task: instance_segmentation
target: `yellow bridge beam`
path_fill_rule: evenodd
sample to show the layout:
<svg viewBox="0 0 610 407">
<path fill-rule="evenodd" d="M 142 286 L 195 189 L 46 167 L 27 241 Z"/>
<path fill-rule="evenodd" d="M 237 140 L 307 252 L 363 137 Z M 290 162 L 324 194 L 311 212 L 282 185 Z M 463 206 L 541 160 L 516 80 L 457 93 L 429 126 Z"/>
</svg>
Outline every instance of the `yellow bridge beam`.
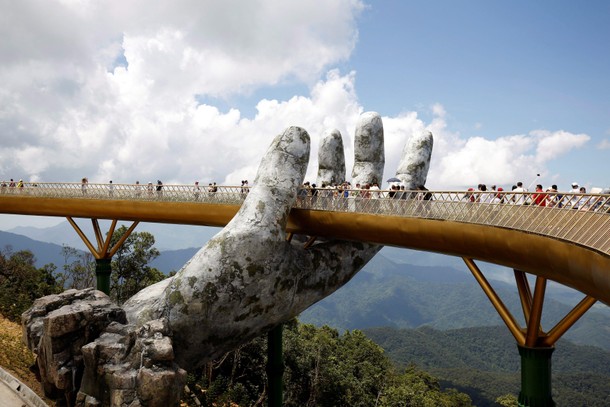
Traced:
<svg viewBox="0 0 610 407">
<path fill-rule="evenodd" d="M 542 277 L 570 287 L 610 305 L 610 255 L 567 241 L 512 229 L 446 220 L 332 211 L 292 209 L 286 230 L 295 234 L 369 242 L 464 257 L 498 264 Z M 230 221 L 239 209 L 239 205 L 192 202 L 147 201 L 11 196 L 2 196 L 2 213 L 81 218 L 198 225 L 222 227 Z"/>
</svg>

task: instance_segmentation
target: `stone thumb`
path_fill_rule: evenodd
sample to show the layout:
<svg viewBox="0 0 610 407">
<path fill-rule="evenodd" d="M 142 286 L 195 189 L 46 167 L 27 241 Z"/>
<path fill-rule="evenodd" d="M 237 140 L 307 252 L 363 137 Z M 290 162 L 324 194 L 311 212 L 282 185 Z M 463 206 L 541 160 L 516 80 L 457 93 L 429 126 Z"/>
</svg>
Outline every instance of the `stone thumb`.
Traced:
<svg viewBox="0 0 610 407">
<path fill-rule="evenodd" d="M 292 126 L 288 128 L 274 139 L 261 162 L 253 185 L 239 211 L 225 228 L 235 231 L 250 231 L 254 228 L 258 229 L 258 233 L 270 234 L 278 238 L 284 236 L 289 213 L 296 200 L 298 188 L 302 185 L 308 164 L 310 151 L 310 138 L 307 132 L 299 127 Z"/>
</svg>

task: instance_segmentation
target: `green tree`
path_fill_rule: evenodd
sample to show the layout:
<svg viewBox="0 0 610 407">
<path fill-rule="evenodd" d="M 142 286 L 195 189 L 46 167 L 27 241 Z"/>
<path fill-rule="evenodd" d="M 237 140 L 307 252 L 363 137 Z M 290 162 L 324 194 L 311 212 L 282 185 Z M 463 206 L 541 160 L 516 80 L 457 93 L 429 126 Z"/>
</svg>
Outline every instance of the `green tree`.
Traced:
<svg viewBox="0 0 610 407">
<path fill-rule="evenodd" d="M 317 328 L 311 325 L 300 324 L 287 327 L 285 334 L 285 342 L 286 382 L 291 384 L 287 387 L 285 402 L 286 406 L 337 406 L 341 405 L 360 406 L 373 406 L 390 367 L 388 359 L 383 355 L 383 350 L 363 335 L 361 331 L 346 332 L 342 336 L 334 329 L 327 326 Z"/>
<path fill-rule="evenodd" d="M 317 406 L 324 407 L 357 406 L 368 407 L 379 406 L 471 406 L 470 397 L 454 390 L 441 391 L 438 380 L 428 374 L 413 367 L 400 374 L 396 373 L 380 347 L 367 338 L 359 331 L 345 332 L 342 336 L 334 329 L 327 326 L 319 328 L 312 325 L 300 324 L 294 320 L 284 325 L 284 356 L 285 362 L 284 385 L 284 406 Z M 198 372 L 192 372 L 189 385 L 203 406 L 260 406 L 265 404 L 267 395 L 266 378 L 266 339 L 262 336 L 209 364 Z"/>
<path fill-rule="evenodd" d="M 518 399 L 515 395 L 511 394 L 505 394 L 507 395 L 503 395 L 496 398 L 495 403 L 503 407 L 518 407 Z"/>
<path fill-rule="evenodd" d="M 378 407 L 397 407 L 401 406 L 410 407 L 467 407 L 472 405 L 472 401 L 468 395 L 460 393 L 453 389 L 442 391 L 438 380 L 429 374 L 419 369 L 414 365 L 410 365 L 405 369 L 404 373 L 390 376 L 386 386 L 380 397 Z"/>
<path fill-rule="evenodd" d="M 88 252 L 83 252 L 68 246 L 62 246 L 62 253 L 64 260 L 63 271 L 57 274 L 58 283 L 65 289 L 82 289 L 90 287 L 95 287 L 96 283 L 95 266 L 95 261 L 92 254 Z"/>
<path fill-rule="evenodd" d="M 0 252 L 0 312 L 7 318 L 19 323 L 21 314 L 31 306 L 34 300 L 42 296 L 61 292 L 61 287 L 56 283 L 54 275 L 55 270 L 55 266 L 51 264 L 46 265 L 38 269 L 34 266 L 35 262 L 35 258 L 31 251 L 24 250 L 13 253 L 9 246 Z"/>
<path fill-rule="evenodd" d="M 167 277 L 157 269 L 149 266 L 150 262 L 159 256 L 160 252 L 154 247 L 155 239 L 151 233 L 145 232 L 134 232 L 128 237 L 115 254 L 111 265 L 112 269 L 111 282 L 111 298 L 120 304 L 145 287 L 149 285 L 153 284 Z M 111 245 L 115 245 L 127 231 L 127 227 L 122 226 L 113 233 L 111 240 Z"/>
</svg>

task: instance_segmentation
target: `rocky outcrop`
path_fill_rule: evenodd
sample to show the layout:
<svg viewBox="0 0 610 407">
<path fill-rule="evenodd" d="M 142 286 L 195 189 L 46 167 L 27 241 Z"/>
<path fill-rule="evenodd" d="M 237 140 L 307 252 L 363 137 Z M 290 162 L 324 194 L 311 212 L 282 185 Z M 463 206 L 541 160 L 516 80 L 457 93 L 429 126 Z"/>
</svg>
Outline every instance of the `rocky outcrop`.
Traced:
<svg viewBox="0 0 610 407">
<path fill-rule="evenodd" d="M 84 407 L 99 406 L 139 406 L 162 407 L 178 405 L 186 379 L 186 372 L 175 363 L 171 332 L 164 320 L 152 320 L 139 327 L 127 324 L 124 310 L 111 302 L 104 293 L 91 288 L 83 290 L 68 290 L 61 294 L 39 298 L 22 317 L 24 340 L 37 357 L 36 364 L 43 389 L 47 397 L 57 400 L 60 405 Z"/>
<path fill-rule="evenodd" d="M 180 368 L 174 361 L 174 354 L 170 331 L 165 320 L 153 320 L 138 328 L 134 326 L 115 323 L 110 324 L 102 335 L 92 343 L 85 345 L 82 349 L 85 365 L 84 377 L 76 402 L 77 407 L 101 406 L 162 407 L 178 405 L 186 380 L 186 371 Z"/>
<path fill-rule="evenodd" d="M 31 308 L 22 315 L 22 325 L 24 329 L 24 341 L 32 352 L 36 355 L 36 367 L 45 395 L 53 399 L 64 400 L 69 406 L 73 405 L 83 375 L 84 365 L 82 347 L 97 338 L 112 321 L 126 323 L 125 312 L 111 301 L 104 293 L 91 288 L 84 290 L 68 290 L 60 294 L 43 297 L 36 300 Z"/>
</svg>

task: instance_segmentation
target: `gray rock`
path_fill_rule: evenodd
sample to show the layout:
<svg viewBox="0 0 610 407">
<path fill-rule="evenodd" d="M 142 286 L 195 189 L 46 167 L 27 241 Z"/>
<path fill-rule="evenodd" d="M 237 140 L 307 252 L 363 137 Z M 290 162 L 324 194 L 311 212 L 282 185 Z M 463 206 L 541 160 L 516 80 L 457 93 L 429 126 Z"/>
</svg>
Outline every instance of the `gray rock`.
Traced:
<svg viewBox="0 0 610 407">
<path fill-rule="evenodd" d="M 109 323 L 113 321 L 126 322 L 124 311 L 116 305 L 102 292 L 90 288 L 85 290 L 67 290 L 61 294 L 44 297 L 36 300 L 31 308 L 22 315 L 22 324 L 24 328 L 24 341 L 32 352 L 36 355 L 36 364 L 44 392 L 49 398 L 64 399 L 70 405 L 74 405 L 75 400 L 84 368 L 82 352 L 81 348 L 99 336 Z"/>
<path fill-rule="evenodd" d="M 320 143 L 320 147 L 318 151 L 318 167 L 317 186 L 339 184 L 345 181 L 345 158 L 343 142 L 341 134 L 338 130 L 334 129 L 325 132 L 321 138 Z"/>
<path fill-rule="evenodd" d="M 433 136 L 431 132 L 426 131 L 421 134 L 412 136 L 405 145 L 400 163 L 395 176 L 401 180 L 406 189 L 411 190 L 416 190 L 418 185 L 425 185 L 430 164 L 433 147 Z"/>
<path fill-rule="evenodd" d="M 382 186 L 383 176 L 383 171 L 385 163 L 384 140 L 383 124 L 380 115 L 375 112 L 365 112 L 359 119 L 356 129 L 354 143 L 354 165 L 352 173 L 352 185 L 371 183 L 376 183 Z"/>
<path fill-rule="evenodd" d="M 113 323 L 100 337 L 82 348 L 85 364 L 84 374 L 76 406 L 84 407 L 87 400 L 106 406 L 171 406 L 178 405 L 186 380 L 186 371 L 182 369 L 174 362 L 172 340 L 166 335 L 172 334 L 165 320 L 155 320 L 138 327 L 133 325 Z"/>
</svg>

